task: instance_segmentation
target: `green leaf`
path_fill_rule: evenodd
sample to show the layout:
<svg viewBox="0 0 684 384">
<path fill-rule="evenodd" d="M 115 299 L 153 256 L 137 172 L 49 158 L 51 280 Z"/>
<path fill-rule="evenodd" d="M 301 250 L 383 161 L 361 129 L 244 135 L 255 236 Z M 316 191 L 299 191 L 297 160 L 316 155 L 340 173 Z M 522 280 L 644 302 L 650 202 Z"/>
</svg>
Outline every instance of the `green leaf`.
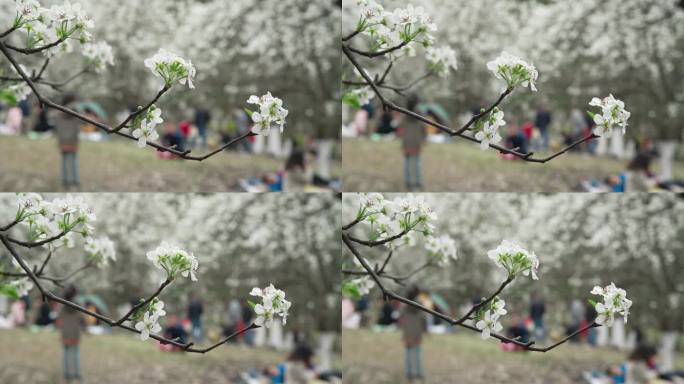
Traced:
<svg viewBox="0 0 684 384">
<path fill-rule="evenodd" d="M 596 113 L 590 112 L 592 111 L 587 111 L 588 115 L 592 118 L 593 121 L 595 114 Z"/>
<path fill-rule="evenodd" d="M 595 303 L 597 302 L 591 299 L 588 300 L 588 301 L 591 305 L 595 307 L 597 303 Z"/>
<path fill-rule="evenodd" d="M 247 302 L 253 310 L 254 310 L 254 309 L 256 305 L 257 304 L 251 301 L 252 300 L 247 300 Z"/>
<path fill-rule="evenodd" d="M 342 103 L 348 105 L 353 108 L 358 109 L 360 109 L 362 106 L 359 99 L 358 95 L 355 94 L 351 92 L 347 92 L 349 93 L 344 94 L 342 99 Z"/>
<path fill-rule="evenodd" d="M 350 281 L 343 283 L 342 288 L 342 294 L 350 298 L 355 299 L 357 300 L 361 298 L 361 294 L 356 284 Z"/>
<path fill-rule="evenodd" d="M 0 90 L 0 102 L 2 102 L 11 106 L 17 105 L 18 101 L 16 97 L 16 94 L 8 89 L 2 89 L 4 90 Z"/>
<path fill-rule="evenodd" d="M 245 112 L 246 112 L 250 119 L 252 119 L 252 114 L 253 116 L 254 111 L 252 111 L 246 108 L 244 108 Z"/>
<path fill-rule="evenodd" d="M 20 298 L 16 289 L 16 287 L 10 284 L 5 284 L 7 285 L 0 285 L 0 296 L 6 296 L 12 299 L 16 300 Z"/>
</svg>

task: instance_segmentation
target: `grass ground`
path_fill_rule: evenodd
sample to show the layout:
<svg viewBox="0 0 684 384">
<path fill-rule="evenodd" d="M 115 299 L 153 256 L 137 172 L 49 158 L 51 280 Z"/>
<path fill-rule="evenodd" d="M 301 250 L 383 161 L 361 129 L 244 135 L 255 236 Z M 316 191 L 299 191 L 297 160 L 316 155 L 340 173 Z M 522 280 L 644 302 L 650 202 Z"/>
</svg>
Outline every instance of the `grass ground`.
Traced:
<svg viewBox="0 0 684 384">
<path fill-rule="evenodd" d="M 422 163 L 425 191 L 438 192 L 458 191 L 471 192 L 494 191 L 517 192 L 548 192 L 575 191 L 581 180 L 588 179 L 603 179 L 610 174 L 617 174 L 625 169 L 627 163 L 606 157 L 597 158 L 573 153 L 566 154 L 545 164 L 529 163 L 521 161 L 503 161 L 492 151 L 481 151 L 477 145 L 460 141 L 447 144 L 427 144 L 422 154 Z M 343 140 L 343 166 L 344 170 L 343 183 L 345 191 L 405 191 L 403 177 L 403 158 L 399 141 L 373 141 L 364 138 Z M 675 167 L 675 177 L 684 178 L 684 163 L 677 163 Z"/>
<path fill-rule="evenodd" d="M 253 369 L 260 369 L 283 362 L 287 356 L 268 349 L 259 349 L 230 345 L 224 346 L 204 355 L 199 354 L 160 352 L 154 342 L 143 342 L 128 333 L 120 332 L 112 335 L 92 336 L 85 336 L 81 345 L 82 371 L 85 383 L 111 384 L 118 383 L 137 384 L 172 383 L 197 384 L 230 383 L 236 374 Z M 0 335 L 0 343 L 3 347 L 0 356 L 0 383 L 54 384 L 62 382 L 62 352 L 58 332 L 46 332 L 34 333 L 24 330 L 1 330 Z"/>
<path fill-rule="evenodd" d="M 232 152 L 226 152 L 201 162 L 158 159 L 155 151 L 149 148 L 140 151 L 131 141 L 115 140 L 103 143 L 83 142 L 79 154 L 81 173 L 81 190 L 88 192 L 172 192 L 176 191 L 189 192 L 223 192 L 236 190 L 238 179 L 246 177 L 256 177 L 268 172 L 274 172 L 282 167 L 284 161 L 265 156 L 255 156 Z M 0 191 L 18 191 L 53 192 L 63 190 L 59 178 L 60 157 L 54 139 L 40 140 L 32 140 L 22 137 L 0 137 Z M 333 176 L 340 176 L 340 165 L 333 165 Z"/>
<path fill-rule="evenodd" d="M 484 341 L 474 334 L 457 333 L 448 335 L 430 335 L 423 342 L 423 360 L 426 373 L 426 383 L 449 383 L 488 384 L 492 383 L 559 384 L 581 383 L 580 376 L 583 371 L 597 369 L 623 361 L 626 357 L 624 353 L 605 349 L 591 348 L 581 345 L 564 345 L 546 353 L 503 352 L 493 340 Z M 404 353 L 400 334 L 396 332 L 376 333 L 366 330 L 350 330 L 344 329 L 342 338 L 344 367 L 343 372 L 345 382 L 358 383 L 396 384 L 403 383 Z M 679 355 L 677 363 L 679 368 L 684 367 L 684 356 Z"/>
</svg>

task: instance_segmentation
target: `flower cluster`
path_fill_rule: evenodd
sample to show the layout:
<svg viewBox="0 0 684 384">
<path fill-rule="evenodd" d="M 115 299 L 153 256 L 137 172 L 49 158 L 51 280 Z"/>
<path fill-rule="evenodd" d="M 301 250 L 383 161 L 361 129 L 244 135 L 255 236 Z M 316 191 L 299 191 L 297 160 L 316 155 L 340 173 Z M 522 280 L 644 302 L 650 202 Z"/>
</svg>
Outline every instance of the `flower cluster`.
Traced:
<svg viewBox="0 0 684 384">
<path fill-rule="evenodd" d="M 348 105 L 355 108 L 360 108 L 365 105 L 370 103 L 370 102 L 375 96 L 375 94 L 370 86 L 365 86 L 356 88 L 344 94 L 343 102 Z"/>
<path fill-rule="evenodd" d="M 414 233 L 421 233 L 426 237 L 430 237 L 435 229 L 432 223 L 436 219 L 436 215 L 432 209 L 425 201 L 424 197 L 410 194 L 389 200 L 377 193 L 373 193 L 366 195 L 362 194 L 357 219 L 370 224 L 370 240 L 379 241 L 404 233 L 405 235 L 386 244 L 391 247 L 402 245 L 415 245 Z"/>
<path fill-rule="evenodd" d="M 194 89 L 193 80 L 196 74 L 196 70 L 191 61 L 186 60 L 174 53 L 168 51 L 164 49 L 160 49 L 155 55 L 149 58 L 144 61 L 145 66 L 151 70 L 156 76 L 161 77 L 165 82 L 165 84 L 168 88 L 177 82 L 183 85 L 187 84 L 190 89 Z"/>
<path fill-rule="evenodd" d="M 139 321 L 135 324 L 135 328 L 140 332 L 140 338 L 143 342 L 148 339 L 150 334 L 159 333 L 162 329 L 158 322 L 159 318 L 165 315 L 164 304 L 160 299 L 154 298 L 147 306 L 142 317 L 137 313 L 135 318 Z"/>
<path fill-rule="evenodd" d="M 281 316 L 283 325 L 286 323 L 289 308 L 291 307 L 291 303 L 285 299 L 285 292 L 274 287 L 272 283 L 263 289 L 256 287 L 251 290 L 250 295 L 262 298 L 262 303 L 257 303 L 255 304 L 250 302 L 257 316 L 254 322 L 255 325 L 259 326 L 263 326 L 267 328 L 271 327 L 274 321 L 276 316 Z"/>
<path fill-rule="evenodd" d="M 457 256 L 456 243 L 452 238 L 446 235 L 442 235 L 438 237 L 428 237 L 426 240 L 425 246 L 429 256 L 433 258 L 443 265 L 448 263 L 450 259 L 456 260 Z"/>
<path fill-rule="evenodd" d="M 491 335 L 492 332 L 500 332 L 503 328 L 499 320 L 501 316 L 507 314 L 507 310 L 505 308 L 505 302 L 497 297 L 495 297 L 492 301 L 478 309 L 478 310 L 475 316 L 476 324 L 476 328 L 480 330 L 482 339 L 488 339 Z"/>
<path fill-rule="evenodd" d="M 361 276 L 363 277 L 355 278 L 348 282 L 356 291 L 354 292 L 353 296 L 360 298 L 362 296 L 369 294 L 371 289 L 375 286 L 373 279 L 369 276 Z"/>
<path fill-rule="evenodd" d="M 254 123 L 253 132 L 267 136 L 269 135 L 271 128 L 279 128 L 282 134 L 285 123 L 285 119 L 288 115 L 288 111 L 282 107 L 283 103 L 281 99 L 272 96 L 270 92 L 260 97 L 254 95 L 250 96 L 246 103 L 259 106 L 257 111 L 246 110 Z"/>
<path fill-rule="evenodd" d="M 457 62 L 455 50 L 447 46 L 442 47 L 428 47 L 426 51 L 426 59 L 429 64 L 429 69 L 444 79 L 448 76 L 450 69 L 457 70 Z"/>
<path fill-rule="evenodd" d="M 84 248 L 91 260 L 101 266 L 106 266 L 110 261 L 116 261 L 116 253 L 114 243 L 107 237 L 103 236 L 98 238 L 88 238 L 85 243 Z"/>
<path fill-rule="evenodd" d="M 91 223 L 96 220 L 96 216 L 80 196 L 75 197 L 68 195 L 64 198 L 57 198 L 50 202 L 43 199 L 40 195 L 32 193 L 18 195 L 18 209 L 15 220 L 28 228 L 29 241 L 39 241 L 58 236 L 63 233 L 61 240 L 64 246 L 73 246 L 72 234 L 77 233 L 88 239 L 94 231 Z M 44 246 L 53 246 L 51 243 Z"/>
<path fill-rule="evenodd" d="M 137 140 L 137 144 L 139 148 L 144 148 L 148 141 L 156 140 L 159 136 L 156 130 L 157 125 L 161 124 L 164 120 L 161 118 L 162 110 L 155 105 L 151 105 L 146 112 L 136 116 L 133 122 L 133 126 L 137 127 L 132 133 L 133 137 Z"/>
<path fill-rule="evenodd" d="M 499 133 L 499 128 L 505 125 L 507 123 L 503 120 L 504 116 L 504 112 L 495 107 L 492 110 L 486 119 L 478 119 L 475 125 L 476 135 L 475 133 L 475 138 L 480 141 L 480 148 L 483 150 L 487 150 L 491 144 L 497 144 L 503 139 Z"/>
<path fill-rule="evenodd" d="M 154 266 L 165 271 L 169 280 L 174 280 L 177 276 L 190 277 L 192 281 L 197 281 L 196 273 L 198 266 L 198 261 L 194 255 L 174 245 L 163 242 L 156 248 L 146 254 L 147 258 L 154 264 Z"/>
<path fill-rule="evenodd" d="M 89 64 L 93 66 L 98 73 L 104 71 L 107 65 L 114 66 L 114 57 L 112 48 L 107 42 L 100 42 L 98 43 L 88 43 L 84 45 L 82 53 L 88 60 Z"/>
<path fill-rule="evenodd" d="M 592 289 L 591 293 L 595 295 L 599 295 L 603 298 L 603 302 L 595 303 L 595 308 L 598 315 L 595 321 L 597 324 L 602 325 L 613 326 L 616 314 L 624 316 L 624 322 L 626 323 L 628 318 L 629 310 L 632 304 L 632 301 L 626 298 L 626 290 L 616 287 L 614 283 L 612 283 L 604 288 L 596 286 Z"/>
<path fill-rule="evenodd" d="M 503 268 L 507 271 L 510 278 L 514 278 L 521 273 L 525 276 L 531 275 L 534 280 L 538 280 L 537 272 L 539 265 L 539 260 L 535 254 L 526 250 L 517 244 L 503 239 L 501 244 L 495 249 L 488 251 L 488 257 L 499 267 Z"/>
<path fill-rule="evenodd" d="M 590 101 L 589 105 L 599 107 L 601 108 L 601 113 L 595 113 L 589 112 L 596 124 L 594 131 L 595 134 L 600 136 L 611 137 L 613 132 L 613 126 L 616 125 L 622 128 L 622 133 L 626 133 L 627 121 L 631 117 L 631 113 L 625 109 L 624 103 L 611 94 L 607 97 L 600 99 L 595 97 Z"/>
<path fill-rule="evenodd" d="M 12 281 L 7 285 L 0 285 L 0 294 L 4 294 L 16 299 L 20 298 L 27 295 L 31 289 L 33 289 L 34 285 L 30 278 L 24 277 Z"/>
<path fill-rule="evenodd" d="M 405 48 L 403 52 L 411 56 L 416 52 L 408 43 L 417 42 L 427 47 L 433 44 L 434 38 L 431 33 L 438 29 L 422 7 L 416 7 L 409 5 L 405 8 L 399 8 L 392 11 L 387 11 L 377 2 L 370 0 L 358 0 L 357 4 L 361 7 L 361 15 L 356 30 L 372 37 L 371 50 L 375 51 L 397 47 L 403 44 Z"/>
<path fill-rule="evenodd" d="M 0 90 L 0 100 L 10 105 L 15 105 L 19 102 L 26 99 L 31 93 L 31 89 L 26 83 L 22 82 L 22 83 L 13 84 L 6 88 Z"/>
<path fill-rule="evenodd" d="M 496 78 L 506 80 L 507 87 L 510 91 L 520 84 L 524 87 L 528 87 L 533 91 L 537 91 L 535 84 L 538 77 L 538 73 L 534 65 L 528 63 L 516 56 L 504 51 L 501 55 L 494 60 L 487 63 L 487 68 L 494 73 Z"/>
<path fill-rule="evenodd" d="M 41 45 L 46 45 L 61 41 L 60 48 L 66 51 L 70 51 L 72 47 L 69 43 L 69 39 L 77 39 L 82 45 L 91 40 L 92 36 L 90 30 L 94 27 L 94 23 L 87 15 L 79 3 L 72 4 L 68 0 L 62 5 L 54 5 L 49 8 L 42 7 L 38 1 L 32 0 L 16 0 L 16 9 L 17 13 L 14 24 L 16 28 L 21 29 L 27 33 L 27 47 L 35 47 Z M 48 55 L 54 53 L 54 48 L 46 51 Z"/>
</svg>

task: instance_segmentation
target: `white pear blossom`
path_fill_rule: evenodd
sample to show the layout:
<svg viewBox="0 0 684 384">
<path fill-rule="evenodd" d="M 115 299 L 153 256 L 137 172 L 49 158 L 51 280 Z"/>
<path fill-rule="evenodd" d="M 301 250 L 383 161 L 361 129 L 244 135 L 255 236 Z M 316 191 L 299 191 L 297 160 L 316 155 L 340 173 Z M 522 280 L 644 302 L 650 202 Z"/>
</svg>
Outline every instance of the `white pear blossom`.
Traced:
<svg viewBox="0 0 684 384">
<path fill-rule="evenodd" d="M 41 6 L 39 2 L 35 0 L 16 0 L 16 11 L 20 18 L 24 21 L 29 21 L 34 19 L 38 17 L 40 13 Z"/>
<path fill-rule="evenodd" d="M 356 100 L 359 106 L 363 106 L 369 104 L 371 100 L 375 97 L 375 93 L 370 86 L 363 86 L 349 91 L 348 96 Z"/>
<path fill-rule="evenodd" d="M 99 42 L 97 43 L 88 43 L 83 45 L 82 52 L 89 62 L 95 69 L 98 73 L 104 71 L 107 65 L 114 66 L 114 57 L 112 48 L 107 42 Z"/>
<path fill-rule="evenodd" d="M 503 120 L 504 116 L 504 112 L 495 107 L 491 111 L 486 119 L 479 119 L 475 124 L 475 131 L 476 129 L 475 139 L 480 140 L 480 147 L 483 151 L 489 149 L 489 144 L 496 144 L 502 141 L 502 137 L 499 133 L 499 128 L 505 125 L 507 123 Z"/>
<path fill-rule="evenodd" d="M 146 254 L 147 258 L 152 262 L 154 266 L 165 271 L 168 279 L 173 279 L 179 276 L 186 277 L 190 276 L 192 281 L 197 281 L 196 273 L 198 266 L 198 261 L 194 255 L 174 245 L 164 242 L 162 242 L 158 247 Z"/>
<path fill-rule="evenodd" d="M 627 121 L 630 117 L 631 113 L 625 109 L 624 102 L 616 98 L 611 94 L 607 97 L 600 99 L 595 97 L 590 101 L 589 105 L 599 107 L 601 108 L 601 113 L 591 114 L 596 125 L 593 132 L 597 135 L 607 137 L 611 137 L 613 132 L 613 126 L 616 125 L 622 128 L 622 133 L 626 134 Z"/>
<path fill-rule="evenodd" d="M 447 45 L 442 47 L 428 47 L 426 50 L 426 59 L 429 64 L 429 68 L 443 78 L 448 76 L 450 69 L 457 70 L 457 60 L 455 51 Z"/>
<path fill-rule="evenodd" d="M 91 260 L 95 261 L 99 266 L 106 266 L 111 261 L 116 261 L 116 251 L 113 243 L 107 236 L 96 238 L 88 238 L 85 243 L 84 248 Z"/>
<path fill-rule="evenodd" d="M 267 136 L 269 135 L 271 128 L 279 128 L 281 133 L 283 132 L 286 118 L 288 115 L 288 110 L 284 109 L 282 100 L 276 97 L 272 97 L 272 93 L 268 92 L 260 97 L 254 95 L 250 96 L 246 103 L 257 105 L 259 110 L 255 111 L 249 111 L 251 118 L 254 123 L 253 132 Z"/>
<path fill-rule="evenodd" d="M 525 87 L 529 87 L 533 91 L 537 91 L 535 84 L 539 75 L 534 65 L 528 63 L 520 58 L 505 51 L 503 51 L 499 57 L 487 63 L 487 68 L 494 73 L 495 77 L 506 81 L 508 89 L 512 89 L 519 85 Z"/>
<path fill-rule="evenodd" d="M 162 110 L 154 105 L 152 105 L 147 111 L 139 116 L 134 121 L 134 126 L 138 127 L 132 132 L 132 136 L 137 140 L 137 146 L 140 148 L 144 148 L 148 141 L 153 141 L 159 138 L 159 135 L 156 130 L 157 125 L 161 124 L 164 120 L 161 118 Z"/>
<path fill-rule="evenodd" d="M 256 287 L 251 290 L 250 295 L 262 298 L 262 303 L 253 304 L 253 308 L 257 316 L 254 322 L 255 325 L 268 328 L 272 326 L 276 316 L 281 316 L 283 325 L 286 324 L 289 308 L 291 307 L 291 303 L 285 299 L 285 292 L 274 287 L 272 284 L 263 289 Z"/>
<path fill-rule="evenodd" d="M 609 327 L 613 325 L 616 314 L 624 316 L 624 322 L 626 323 L 628 319 L 629 311 L 632 305 L 632 301 L 627 299 L 625 289 L 617 288 L 614 283 L 612 283 L 604 288 L 599 286 L 595 286 L 590 293 L 601 296 L 604 302 L 595 303 L 595 308 L 597 312 L 597 317 L 595 321 L 597 324 L 609 326 Z"/>
<path fill-rule="evenodd" d="M 447 235 L 442 235 L 438 237 L 427 237 L 425 245 L 429 256 L 437 260 L 439 264 L 447 265 L 450 259 L 457 260 L 457 255 L 456 244 L 454 240 Z"/>
<path fill-rule="evenodd" d="M 501 244 L 495 249 L 488 251 L 488 257 L 499 267 L 505 269 L 508 273 L 509 277 L 513 278 L 521 273 L 525 276 L 531 275 L 534 280 L 538 279 L 537 271 L 539 266 L 539 260 L 534 253 L 528 251 L 517 244 L 504 239 Z"/>
<path fill-rule="evenodd" d="M 369 276 L 364 276 L 351 280 L 351 283 L 355 285 L 360 295 L 367 295 L 370 291 L 375 285 L 373 279 Z"/>
<path fill-rule="evenodd" d="M 22 82 L 21 83 L 13 84 L 6 88 L 5 92 L 9 93 L 13 96 L 15 101 L 18 102 L 25 100 L 30 95 L 32 91 L 30 87 L 26 83 Z"/>
<path fill-rule="evenodd" d="M 499 321 L 499 316 L 497 313 L 490 311 L 485 311 L 482 317 L 476 324 L 476 328 L 481 331 L 481 336 L 483 340 L 490 338 L 492 332 L 499 332 L 504 328 Z"/>
<path fill-rule="evenodd" d="M 374 1 L 361 0 L 356 2 L 360 9 L 360 19 L 356 30 L 370 37 L 372 41 L 372 50 L 377 51 L 396 47 L 405 44 L 401 52 L 396 51 L 392 53 L 395 58 L 398 54 L 415 55 L 415 50 L 410 44 L 417 43 L 427 47 L 434 43 L 434 37 L 431 33 L 436 31 L 437 27 L 425 11 L 423 7 L 410 5 L 390 11 L 385 10 L 381 5 Z"/>
<path fill-rule="evenodd" d="M 10 284 L 16 291 L 18 296 L 22 297 L 28 294 L 29 292 L 34 286 L 33 282 L 28 277 L 24 277 L 16 280 L 11 281 Z"/>
<path fill-rule="evenodd" d="M 158 322 L 158 317 L 154 315 L 149 312 L 145 312 L 144 316 L 139 322 L 135 324 L 135 329 L 140 332 L 140 338 L 143 342 L 149 339 L 150 334 L 154 334 L 160 332 L 162 329 Z"/>
<path fill-rule="evenodd" d="M 475 138 L 480 141 L 480 146 L 481 150 L 487 150 L 490 144 L 496 144 L 501 142 L 502 138 L 499 133 L 497 127 L 489 124 L 490 123 L 485 123 L 482 129 L 475 134 Z"/>
<path fill-rule="evenodd" d="M 411 194 L 397 197 L 391 200 L 385 199 L 381 194 L 376 194 L 361 195 L 359 210 L 356 218 L 370 226 L 370 238 L 374 241 L 378 241 L 398 235 L 403 232 L 407 232 L 403 236 L 387 243 L 385 245 L 391 248 L 403 245 L 413 245 L 417 242 L 413 232 L 421 233 L 426 237 L 431 236 L 434 231 L 433 223 L 437 217 L 435 211 L 426 203 L 424 195 L 415 196 Z"/>
<path fill-rule="evenodd" d="M 155 75 L 162 78 L 165 82 L 166 86 L 170 86 L 177 82 L 184 85 L 187 84 L 190 89 L 194 89 L 193 79 L 196 75 L 196 70 L 191 61 L 184 59 L 178 55 L 164 49 L 160 49 L 155 55 L 149 58 L 144 61 L 145 66 L 151 70 Z"/>
<path fill-rule="evenodd" d="M 147 312 L 149 312 L 151 317 L 157 318 L 158 319 L 161 317 L 166 315 L 166 311 L 164 309 L 164 302 L 157 298 L 154 298 L 148 307 Z"/>
</svg>

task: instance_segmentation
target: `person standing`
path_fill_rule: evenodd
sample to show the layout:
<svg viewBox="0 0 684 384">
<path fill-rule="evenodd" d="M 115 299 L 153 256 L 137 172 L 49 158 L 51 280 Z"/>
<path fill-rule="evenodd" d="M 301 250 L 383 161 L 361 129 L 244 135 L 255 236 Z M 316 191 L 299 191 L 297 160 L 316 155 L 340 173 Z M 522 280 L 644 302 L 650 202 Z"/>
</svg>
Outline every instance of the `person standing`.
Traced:
<svg viewBox="0 0 684 384">
<path fill-rule="evenodd" d="M 405 116 L 400 125 L 397 131 L 402 140 L 402 145 L 405 158 L 404 169 L 406 189 L 410 190 L 417 189 L 419 190 L 423 188 L 420 158 L 422 147 L 426 137 L 426 130 L 425 126 L 421 121 L 409 116 Z M 410 95 L 407 104 L 407 108 L 411 111 L 416 112 L 419 101 L 418 95 Z"/>
<path fill-rule="evenodd" d="M 203 312 L 203 305 L 201 300 L 195 296 L 193 296 L 188 307 L 188 318 L 190 319 L 192 326 L 192 335 L 194 340 L 198 343 L 202 342 L 203 338 L 202 325 L 201 317 Z"/>
<path fill-rule="evenodd" d="M 545 329 L 544 320 L 545 306 L 544 302 L 537 294 L 533 294 L 531 303 L 530 308 L 530 316 L 534 324 L 534 328 L 535 336 L 536 340 L 541 341 L 545 340 Z"/>
<path fill-rule="evenodd" d="M 60 112 L 52 109 L 51 113 L 53 118 L 58 145 L 61 155 L 61 181 L 64 188 L 67 189 L 73 186 L 77 188 L 80 184 L 78 159 L 79 137 L 80 129 L 79 120 L 74 116 Z M 73 94 L 65 94 L 62 105 L 73 110 L 77 109 L 76 108 L 77 97 Z"/>
<path fill-rule="evenodd" d="M 210 111 L 205 108 L 197 108 L 195 111 L 194 123 L 198 130 L 201 142 L 201 146 L 202 150 L 207 148 L 207 142 L 208 126 L 211 119 L 211 115 Z"/>
<path fill-rule="evenodd" d="M 80 312 L 68 306 L 63 306 L 59 314 L 57 323 L 61 331 L 63 350 L 64 350 L 63 357 L 64 376 L 67 383 L 74 381 L 82 382 L 80 367 L 80 336 L 83 325 L 83 318 Z M 64 298 L 69 301 L 73 302 L 77 294 L 77 289 L 73 286 L 69 286 L 66 291 Z"/>
<path fill-rule="evenodd" d="M 406 376 L 409 382 L 416 380 L 424 380 L 424 376 L 422 364 L 422 354 L 421 350 L 422 336 L 427 328 L 427 324 L 425 314 L 418 309 L 412 306 L 405 306 L 399 318 L 399 326 L 402 331 L 403 340 L 405 348 L 405 370 Z M 415 285 L 409 289 L 407 296 L 408 300 L 416 301 L 421 291 Z"/>
<path fill-rule="evenodd" d="M 551 113 L 542 105 L 540 105 L 537 111 L 535 122 L 535 125 L 538 129 L 542 137 L 542 150 L 547 151 L 549 150 L 549 128 L 551 121 Z"/>
</svg>

